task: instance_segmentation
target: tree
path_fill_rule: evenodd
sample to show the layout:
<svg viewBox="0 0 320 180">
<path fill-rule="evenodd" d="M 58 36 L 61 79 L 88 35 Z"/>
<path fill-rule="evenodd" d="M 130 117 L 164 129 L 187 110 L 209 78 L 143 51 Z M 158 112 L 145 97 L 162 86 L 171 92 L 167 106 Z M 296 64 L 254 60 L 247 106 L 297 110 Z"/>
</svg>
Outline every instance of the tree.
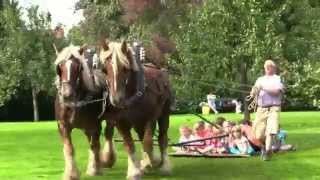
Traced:
<svg viewBox="0 0 320 180">
<path fill-rule="evenodd" d="M 24 58 L 22 59 L 22 63 L 24 68 L 22 81 L 24 88 L 32 90 L 33 103 L 34 115 L 34 120 L 37 121 L 39 120 L 37 97 L 40 91 L 44 91 L 49 92 L 52 87 L 54 80 L 55 74 L 54 72 L 53 61 L 55 57 L 55 53 L 52 46 L 53 42 L 52 31 L 50 27 L 51 20 L 49 15 L 44 13 L 39 13 L 39 9 L 38 6 L 32 6 L 27 9 L 28 22 L 24 34 L 23 42 L 24 42 L 23 46 L 21 47 L 24 51 Z"/>
<path fill-rule="evenodd" d="M 319 21 L 319 6 L 316 1 L 289 1 L 285 0 L 277 1 L 256 1 L 252 0 L 240 1 L 221 1 L 206 1 L 203 6 L 193 9 L 188 16 L 189 20 L 181 24 L 181 31 L 175 35 L 176 43 L 180 58 L 172 58 L 170 63 L 182 70 L 181 77 L 174 78 L 175 83 L 178 90 L 178 96 L 189 101 L 199 101 L 203 95 L 213 90 L 224 96 L 239 96 L 239 89 L 242 91 L 248 91 L 249 87 L 244 87 L 248 84 L 253 84 L 254 80 L 261 74 L 264 60 L 268 58 L 274 59 L 281 66 L 280 73 L 285 76 L 288 87 L 288 94 L 289 98 L 298 98 L 306 103 L 305 94 L 313 94 L 313 96 L 318 92 L 319 87 L 313 84 L 309 77 L 314 79 L 315 71 L 311 71 L 312 69 L 316 70 L 316 60 L 319 54 Z M 308 83 L 308 89 L 304 89 Z M 190 89 L 194 90 L 192 93 Z"/>
<path fill-rule="evenodd" d="M 78 45 L 85 44 L 86 40 L 85 36 L 82 35 L 81 28 L 80 26 L 74 26 L 69 30 L 67 39 L 73 44 Z"/>
<path fill-rule="evenodd" d="M 22 41 L 23 34 L 21 30 L 24 26 L 23 22 L 20 17 L 21 17 L 21 10 L 18 6 L 18 3 L 15 1 L 2 1 L 3 5 L 3 8 L 0 12 L 0 106 L 11 99 L 11 97 L 15 94 L 17 89 L 20 85 L 20 79 L 22 75 L 22 66 L 21 62 L 22 52 L 20 48 Z"/>
<path fill-rule="evenodd" d="M 95 44 L 104 38 L 114 39 L 118 39 L 128 32 L 128 28 L 121 19 L 122 13 L 123 13 L 121 8 L 120 1 L 118 0 L 93 1 L 90 0 L 81 0 L 76 3 L 75 10 L 83 9 L 83 13 L 85 20 L 80 23 L 78 30 L 74 29 L 74 31 L 80 31 L 82 36 L 85 37 L 85 41 L 90 44 Z"/>
</svg>

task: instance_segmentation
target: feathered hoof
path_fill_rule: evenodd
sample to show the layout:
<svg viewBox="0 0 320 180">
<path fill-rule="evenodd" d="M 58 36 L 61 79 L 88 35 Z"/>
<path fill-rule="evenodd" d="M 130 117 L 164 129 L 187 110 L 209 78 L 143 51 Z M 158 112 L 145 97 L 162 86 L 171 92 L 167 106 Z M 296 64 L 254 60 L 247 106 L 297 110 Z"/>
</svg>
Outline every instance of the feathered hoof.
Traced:
<svg viewBox="0 0 320 180">
<path fill-rule="evenodd" d="M 115 156 L 111 156 L 103 155 L 100 157 L 101 161 L 101 166 L 104 168 L 112 168 L 114 165 L 116 161 L 116 160 Z"/>
<path fill-rule="evenodd" d="M 80 174 L 78 170 L 74 170 L 70 172 L 65 172 L 63 178 L 63 180 L 80 180 Z"/>
<path fill-rule="evenodd" d="M 88 168 L 86 172 L 87 175 L 90 176 L 97 176 L 102 175 L 102 173 L 101 169 L 95 168 Z"/>
<path fill-rule="evenodd" d="M 129 180 L 141 180 L 142 179 L 140 173 L 139 175 L 136 175 L 132 176 L 126 178 Z"/>
<path fill-rule="evenodd" d="M 141 172 L 145 173 L 149 173 L 152 169 L 152 164 L 143 160 L 141 160 L 140 163 L 140 168 Z"/>
<path fill-rule="evenodd" d="M 141 180 L 142 178 L 143 173 L 140 169 L 136 168 L 134 169 L 132 169 L 128 171 L 127 175 L 127 179 L 130 180 Z"/>
<path fill-rule="evenodd" d="M 162 176 L 171 176 L 172 174 L 172 170 L 170 164 L 166 163 L 161 167 L 160 166 L 159 171 Z"/>
</svg>

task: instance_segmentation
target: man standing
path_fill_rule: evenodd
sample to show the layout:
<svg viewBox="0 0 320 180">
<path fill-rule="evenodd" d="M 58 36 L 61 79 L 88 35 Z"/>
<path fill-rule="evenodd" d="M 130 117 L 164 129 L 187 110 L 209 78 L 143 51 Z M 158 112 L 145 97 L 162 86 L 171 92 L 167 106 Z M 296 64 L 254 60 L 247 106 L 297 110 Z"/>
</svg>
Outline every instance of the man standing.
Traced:
<svg viewBox="0 0 320 180">
<path fill-rule="evenodd" d="M 258 106 L 255 120 L 253 123 L 253 130 L 256 137 L 258 139 L 262 142 L 264 142 L 264 147 L 262 147 L 262 159 L 265 161 L 270 160 L 272 153 L 272 143 L 277 134 L 279 130 L 279 116 L 281 109 L 281 105 L 282 95 L 284 92 L 284 86 L 281 81 L 280 76 L 275 74 L 276 68 L 275 63 L 271 60 L 266 60 L 264 64 L 265 75 L 258 78 L 251 92 L 256 91 L 258 94 Z"/>
</svg>

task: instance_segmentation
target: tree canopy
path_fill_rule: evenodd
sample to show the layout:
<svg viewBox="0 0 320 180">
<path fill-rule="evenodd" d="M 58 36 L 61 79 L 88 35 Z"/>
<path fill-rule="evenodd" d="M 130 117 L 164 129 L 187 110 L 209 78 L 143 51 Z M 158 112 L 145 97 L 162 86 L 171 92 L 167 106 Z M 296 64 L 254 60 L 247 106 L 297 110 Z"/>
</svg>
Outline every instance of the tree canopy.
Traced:
<svg viewBox="0 0 320 180">
<path fill-rule="evenodd" d="M 221 97 L 227 97 L 238 98 L 247 94 L 254 81 L 263 73 L 263 62 L 271 57 L 279 66 L 278 72 L 282 77 L 287 87 L 287 103 L 313 104 L 319 106 L 320 80 L 320 64 L 318 60 L 320 56 L 320 2 L 316 0 L 303 0 L 299 1 L 281 0 L 218 0 L 214 1 L 204 0 L 88 0 L 79 0 L 75 5 L 75 10 L 83 10 L 84 19 L 78 24 L 73 26 L 69 32 L 67 38 L 54 38 L 51 26 L 51 15 L 45 12 L 40 12 L 37 6 L 28 7 L 26 21 L 22 17 L 22 11 L 17 0 L 1 0 L 0 5 L 0 106 L 4 105 L 22 89 L 38 93 L 42 91 L 51 94 L 54 90 L 53 81 L 55 77 L 53 63 L 55 56 L 52 45 L 54 42 L 60 51 L 70 42 L 76 45 L 85 44 L 95 45 L 103 38 L 114 40 L 126 39 L 130 41 L 139 40 L 146 46 L 148 59 L 159 66 L 168 68 L 171 75 L 171 80 L 175 90 L 179 108 L 185 111 L 196 108 L 198 103 L 204 100 L 207 93 L 213 92 Z"/>
</svg>

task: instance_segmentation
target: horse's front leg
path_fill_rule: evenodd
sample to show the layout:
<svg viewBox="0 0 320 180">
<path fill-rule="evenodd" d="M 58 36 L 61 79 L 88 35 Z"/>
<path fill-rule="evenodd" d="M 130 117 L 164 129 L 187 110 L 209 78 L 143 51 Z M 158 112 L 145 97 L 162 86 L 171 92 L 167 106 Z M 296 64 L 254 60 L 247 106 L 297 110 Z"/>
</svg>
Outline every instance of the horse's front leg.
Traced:
<svg viewBox="0 0 320 180">
<path fill-rule="evenodd" d="M 64 177 L 63 179 L 66 180 L 78 180 L 80 177 L 80 173 L 76 165 L 76 163 L 74 157 L 74 153 L 75 155 L 74 149 L 71 138 L 71 133 L 72 129 L 64 123 L 59 122 L 58 126 L 60 134 L 63 140 L 63 149 L 65 162 Z"/>
<path fill-rule="evenodd" d="M 103 167 L 110 168 L 115 164 L 116 160 L 116 153 L 114 149 L 113 135 L 114 133 L 114 125 L 111 123 L 107 122 L 106 125 L 104 133 L 105 139 L 105 144 L 101 154 L 101 162 Z"/>
<path fill-rule="evenodd" d="M 99 140 L 101 128 L 98 131 L 94 132 L 90 132 L 86 131 L 85 133 L 88 139 L 90 145 L 89 156 L 88 164 L 86 173 L 91 176 L 100 175 L 101 175 L 101 166 L 99 152 L 100 154 L 100 144 Z"/>
<path fill-rule="evenodd" d="M 126 150 L 128 154 L 128 164 L 127 179 L 132 180 L 140 180 L 142 175 L 142 174 L 139 168 L 139 161 L 136 157 L 134 142 L 131 135 L 130 130 L 130 128 L 124 127 L 118 127 L 118 130 L 122 136 L 124 141 L 124 145 Z"/>
</svg>

